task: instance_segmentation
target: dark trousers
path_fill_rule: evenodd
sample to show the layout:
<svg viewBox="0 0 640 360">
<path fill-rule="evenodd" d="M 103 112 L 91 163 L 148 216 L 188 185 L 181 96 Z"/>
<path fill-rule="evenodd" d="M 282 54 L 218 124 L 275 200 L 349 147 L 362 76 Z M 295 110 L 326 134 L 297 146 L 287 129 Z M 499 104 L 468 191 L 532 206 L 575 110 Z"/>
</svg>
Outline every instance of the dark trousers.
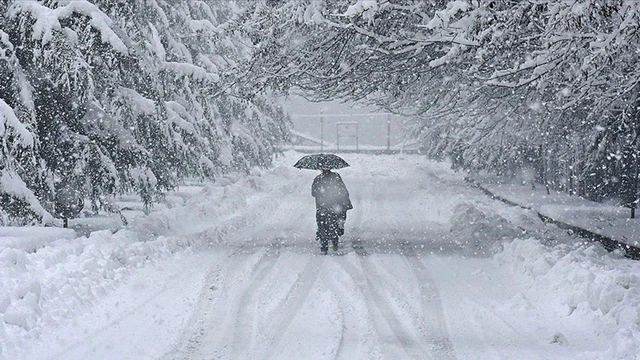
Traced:
<svg viewBox="0 0 640 360">
<path fill-rule="evenodd" d="M 325 252 L 328 251 L 328 242 L 330 241 L 334 244 L 338 244 L 338 238 L 341 234 L 341 230 L 338 224 L 338 220 L 344 215 L 335 213 L 329 209 L 317 208 L 316 213 L 317 230 L 316 235 L 316 240 L 320 240 L 321 251 Z"/>
</svg>

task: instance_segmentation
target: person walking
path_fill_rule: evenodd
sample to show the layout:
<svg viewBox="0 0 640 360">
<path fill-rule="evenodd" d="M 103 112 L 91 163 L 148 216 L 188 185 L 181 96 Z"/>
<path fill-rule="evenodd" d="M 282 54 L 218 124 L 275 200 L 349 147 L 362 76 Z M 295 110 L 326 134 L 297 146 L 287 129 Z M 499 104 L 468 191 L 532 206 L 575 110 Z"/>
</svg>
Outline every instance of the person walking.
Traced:
<svg viewBox="0 0 640 360">
<path fill-rule="evenodd" d="M 344 235 L 344 225 L 346 221 L 347 211 L 353 209 L 353 207 L 349 197 L 349 193 L 341 177 L 338 173 L 325 168 L 321 170 L 321 173 L 314 179 L 311 190 L 311 194 L 315 198 L 316 206 L 316 219 L 317 225 L 316 240 L 320 241 L 321 252 L 326 255 L 328 252 L 328 244 L 331 240 L 334 252 L 338 250 L 340 236 Z"/>
</svg>

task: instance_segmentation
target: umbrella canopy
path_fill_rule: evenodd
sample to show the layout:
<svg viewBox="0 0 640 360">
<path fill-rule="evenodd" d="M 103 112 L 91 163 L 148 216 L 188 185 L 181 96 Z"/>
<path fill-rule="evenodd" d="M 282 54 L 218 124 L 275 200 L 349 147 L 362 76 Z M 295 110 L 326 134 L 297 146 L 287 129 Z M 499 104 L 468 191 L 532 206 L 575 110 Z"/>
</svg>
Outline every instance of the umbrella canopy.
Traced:
<svg viewBox="0 0 640 360">
<path fill-rule="evenodd" d="M 345 160 L 338 156 L 333 154 L 321 154 L 315 154 L 307 155 L 298 160 L 294 166 L 295 167 L 301 169 L 321 170 L 324 169 L 338 169 L 350 166 Z"/>
</svg>

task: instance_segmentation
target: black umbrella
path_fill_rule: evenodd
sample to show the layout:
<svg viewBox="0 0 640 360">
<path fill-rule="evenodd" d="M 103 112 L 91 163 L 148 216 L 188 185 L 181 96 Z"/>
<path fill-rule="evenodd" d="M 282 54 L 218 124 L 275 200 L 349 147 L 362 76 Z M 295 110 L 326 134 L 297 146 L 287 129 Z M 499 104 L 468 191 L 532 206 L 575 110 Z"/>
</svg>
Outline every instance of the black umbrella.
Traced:
<svg viewBox="0 0 640 360">
<path fill-rule="evenodd" d="M 307 155 L 298 160 L 294 166 L 295 167 L 301 169 L 321 170 L 324 169 L 338 169 L 350 166 L 345 160 L 338 156 L 333 154 L 321 154 L 315 154 Z"/>
</svg>

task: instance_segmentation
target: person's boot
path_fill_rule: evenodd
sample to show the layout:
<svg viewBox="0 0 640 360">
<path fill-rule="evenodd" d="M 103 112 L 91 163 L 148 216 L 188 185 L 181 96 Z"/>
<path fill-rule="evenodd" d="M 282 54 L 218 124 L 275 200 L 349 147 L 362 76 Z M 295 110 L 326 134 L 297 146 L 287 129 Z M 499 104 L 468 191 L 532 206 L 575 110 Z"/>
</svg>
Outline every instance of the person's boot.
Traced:
<svg viewBox="0 0 640 360">
<path fill-rule="evenodd" d="M 336 224 L 337 226 L 337 232 L 338 236 L 343 236 L 345 232 L 345 228 L 344 230 L 345 224 L 345 219 L 339 218 Z"/>
<path fill-rule="evenodd" d="M 334 240 L 332 244 L 332 247 L 334 251 L 338 251 L 339 243 L 338 245 L 338 240 Z"/>
</svg>

